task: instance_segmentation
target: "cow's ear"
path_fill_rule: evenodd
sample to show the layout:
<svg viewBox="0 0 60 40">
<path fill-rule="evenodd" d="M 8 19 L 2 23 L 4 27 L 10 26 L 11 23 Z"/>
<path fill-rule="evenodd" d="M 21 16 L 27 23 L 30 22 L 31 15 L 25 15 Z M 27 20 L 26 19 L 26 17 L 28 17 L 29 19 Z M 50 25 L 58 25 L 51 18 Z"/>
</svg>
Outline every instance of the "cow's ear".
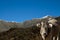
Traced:
<svg viewBox="0 0 60 40">
<path fill-rule="evenodd" d="M 38 23 L 36 25 L 37 27 L 41 27 L 39 26 L 42 24 Z"/>
<path fill-rule="evenodd" d="M 49 24 L 49 27 L 53 27 L 53 24 Z"/>
</svg>

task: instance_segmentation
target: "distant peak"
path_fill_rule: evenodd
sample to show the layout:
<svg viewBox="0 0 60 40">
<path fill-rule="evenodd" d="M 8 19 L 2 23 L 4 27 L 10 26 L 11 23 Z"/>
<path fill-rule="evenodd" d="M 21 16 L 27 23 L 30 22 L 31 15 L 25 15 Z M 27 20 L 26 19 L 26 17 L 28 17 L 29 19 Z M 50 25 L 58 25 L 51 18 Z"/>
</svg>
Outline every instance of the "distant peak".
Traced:
<svg viewBox="0 0 60 40">
<path fill-rule="evenodd" d="M 47 15 L 43 17 L 41 18 L 51 18 L 53 16 Z"/>
<path fill-rule="evenodd" d="M 54 18 L 53 16 L 47 15 L 46 16 L 39 18 L 34 18 L 37 19 L 47 19 L 45 18 L 49 19 Z"/>
</svg>

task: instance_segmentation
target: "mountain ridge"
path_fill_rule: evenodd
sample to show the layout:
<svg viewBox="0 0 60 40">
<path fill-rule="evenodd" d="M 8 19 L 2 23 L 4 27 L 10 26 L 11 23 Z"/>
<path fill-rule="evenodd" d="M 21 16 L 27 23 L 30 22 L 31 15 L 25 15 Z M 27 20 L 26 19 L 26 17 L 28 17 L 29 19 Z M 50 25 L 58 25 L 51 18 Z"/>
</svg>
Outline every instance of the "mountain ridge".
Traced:
<svg viewBox="0 0 60 40">
<path fill-rule="evenodd" d="M 12 22 L 9 22 L 8 24 L 6 24 L 6 22 L 5 23 L 4 22 L 1 23 L 0 21 L 0 27 L 1 27 L 1 24 L 5 26 L 9 27 L 6 29 L 11 28 L 8 30 L 7 31 L 0 32 L 0 40 L 42 40 L 41 36 L 39 32 L 40 32 L 40 28 L 37 27 L 33 25 L 41 21 L 41 19 L 32 19 L 32 20 L 28 20 L 28 21 L 26 21 L 21 24 L 20 24 L 19 23 L 17 24 L 17 23 L 12 23 Z M 60 17 L 56 17 L 55 19 L 59 21 L 60 22 Z M 47 37 L 47 40 L 49 40 L 49 38 L 50 36 Z M 46 19 L 42 19 L 42 20 L 46 20 Z M 18 27 L 18 24 L 19 24 L 19 27 Z M 22 27 L 24 27 L 22 28 Z M 8 26 L 7 25 L 8 25 Z M 22 26 L 21 25 L 22 25 Z"/>
<path fill-rule="evenodd" d="M 53 18 L 52 16 L 45 16 L 41 18 L 38 18 L 36 19 L 36 18 L 31 20 L 27 20 L 21 23 L 17 23 L 17 22 L 8 22 L 8 21 L 0 20 L 0 32 L 5 31 L 5 30 L 7 31 L 8 29 L 10 29 L 10 28 L 16 28 L 17 27 L 17 28 L 24 27 L 25 28 L 25 27 L 29 27 L 34 25 L 42 20 L 46 20 L 46 19 Z M 60 16 L 54 18 L 57 19 L 60 22 Z M 5 30 L 4 29 L 5 29 Z M 7 29 L 7 30 L 6 30 Z"/>
</svg>

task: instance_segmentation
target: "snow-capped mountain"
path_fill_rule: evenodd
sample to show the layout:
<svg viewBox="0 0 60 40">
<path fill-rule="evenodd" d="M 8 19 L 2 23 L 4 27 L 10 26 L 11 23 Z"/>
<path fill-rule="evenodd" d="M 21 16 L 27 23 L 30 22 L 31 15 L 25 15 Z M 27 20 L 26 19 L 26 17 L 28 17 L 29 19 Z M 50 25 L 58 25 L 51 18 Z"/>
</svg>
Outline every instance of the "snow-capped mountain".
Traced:
<svg viewBox="0 0 60 40">
<path fill-rule="evenodd" d="M 36 18 L 32 20 L 49 20 L 55 17 L 48 15 L 45 16 L 40 18 Z"/>
<path fill-rule="evenodd" d="M 54 18 L 54 17 L 47 15 L 43 17 L 40 19 L 45 19 L 50 20 Z"/>
<path fill-rule="evenodd" d="M 52 16 L 48 15 L 45 16 L 41 18 L 54 18 Z"/>
</svg>

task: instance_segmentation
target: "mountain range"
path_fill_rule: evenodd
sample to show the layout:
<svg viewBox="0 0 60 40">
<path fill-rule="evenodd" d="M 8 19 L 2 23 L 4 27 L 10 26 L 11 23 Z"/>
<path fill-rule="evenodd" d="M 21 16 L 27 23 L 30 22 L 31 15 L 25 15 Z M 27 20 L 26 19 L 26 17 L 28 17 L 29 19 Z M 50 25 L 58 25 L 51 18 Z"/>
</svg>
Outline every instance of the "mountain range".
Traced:
<svg viewBox="0 0 60 40">
<path fill-rule="evenodd" d="M 13 22 L 9 22 L 2 20 L 0 20 L 0 32 L 6 31 L 10 29 L 11 28 L 20 28 L 24 27 L 22 28 L 30 27 L 34 25 L 42 20 L 45 20 L 49 18 L 54 18 L 58 20 L 60 23 L 60 16 L 56 17 L 53 17 L 48 15 L 46 16 L 45 16 L 41 18 L 36 18 L 31 20 L 27 20 L 21 23 Z"/>
<path fill-rule="evenodd" d="M 40 32 L 40 29 L 34 26 L 35 24 L 41 22 L 42 21 L 46 21 L 44 20 L 48 21 L 46 20 L 50 18 L 54 18 L 59 21 L 57 22 L 60 22 L 60 16 L 56 17 L 49 16 L 45 16 L 41 18 L 36 18 L 31 20 L 27 20 L 21 23 L 13 22 L 9 22 L 1 20 L 0 21 L 0 40 L 42 40 L 41 36 L 39 32 Z M 49 34 L 46 40 L 49 40 L 50 35 Z"/>
</svg>

